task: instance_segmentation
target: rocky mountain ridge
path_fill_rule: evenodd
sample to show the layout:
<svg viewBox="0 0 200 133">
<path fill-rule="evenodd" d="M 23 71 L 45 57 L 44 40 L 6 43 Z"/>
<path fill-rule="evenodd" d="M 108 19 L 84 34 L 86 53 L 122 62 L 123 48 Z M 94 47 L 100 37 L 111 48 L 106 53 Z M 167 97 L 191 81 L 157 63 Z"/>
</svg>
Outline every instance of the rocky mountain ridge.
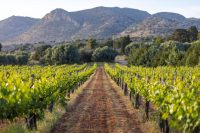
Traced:
<svg viewBox="0 0 200 133">
<path fill-rule="evenodd" d="M 180 14 L 174 13 L 165 12 L 157 13 L 152 15 L 145 11 L 134 9 L 129 8 L 107 7 L 98 7 L 90 9 L 73 12 L 69 12 L 59 8 L 54 10 L 47 14 L 41 19 L 37 19 L 25 17 L 21 17 L 13 16 L 7 19 L 0 21 L 0 40 L 4 45 L 11 44 L 31 43 L 46 42 L 58 42 L 74 40 L 79 39 L 86 39 L 91 37 L 99 39 L 100 38 L 106 38 L 111 37 L 114 35 L 121 36 L 125 35 L 129 35 L 132 37 L 144 37 L 165 36 L 171 34 L 175 29 L 180 28 L 187 28 L 191 26 L 197 26 L 200 30 L 200 19 L 194 18 L 186 18 Z"/>
</svg>

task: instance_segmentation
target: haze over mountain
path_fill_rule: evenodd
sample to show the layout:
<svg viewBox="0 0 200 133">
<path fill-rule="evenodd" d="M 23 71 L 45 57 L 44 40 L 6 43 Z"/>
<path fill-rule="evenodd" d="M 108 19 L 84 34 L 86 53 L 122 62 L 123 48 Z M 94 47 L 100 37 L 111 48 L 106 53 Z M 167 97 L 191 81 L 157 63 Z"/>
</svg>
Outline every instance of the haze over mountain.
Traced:
<svg viewBox="0 0 200 133">
<path fill-rule="evenodd" d="M 44 41 L 45 42 L 49 42 L 53 41 L 57 42 L 68 41 L 78 39 L 86 39 L 90 37 L 99 38 L 107 38 L 113 35 L 130 35 L 133 37 L 140 37 L 163 36 L 171 34 L 175 29 L 180 28 L 187 28 L 191 26 L 197 26 L 200 30 L 200 20 L 195 18 L 186 18 L 180 14 L 163 12 L 151 15 L 148 12 L 135 9 L 126 8 L 110 7 L 98 7 L 90 9 L 74 12 L 68 12 L 62 9 L 56 9 L 47 14 L 41 19 L 36 19 L 24 17 L 11 17 L 0 22 L 0 41 L 4 44 L 36 43 Z"/>
</svg>

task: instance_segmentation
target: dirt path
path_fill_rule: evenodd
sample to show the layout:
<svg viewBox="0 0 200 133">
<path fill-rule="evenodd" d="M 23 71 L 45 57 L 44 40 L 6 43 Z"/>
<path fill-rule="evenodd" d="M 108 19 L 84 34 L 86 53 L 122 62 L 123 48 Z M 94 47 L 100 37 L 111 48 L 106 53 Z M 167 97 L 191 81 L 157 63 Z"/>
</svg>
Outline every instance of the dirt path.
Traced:
<svg viewBox="0 0 200 133">
<path fill-rule="evenodd" d="M 127 106 L 127 102 L 123 100 L 122 96 L 121 96 L 116 88 L 113 88 L 111 81 L 106 74 L 103 68 L 98 68 L 92 79 L 88 84 L 83 90 L 81 94 L 77 97 L 76 101 L 71 109 L 67 111 L 61 119 L 55 126 L 52 131 L 52 133 L 141 133 L 140 127 L 140 123 L 136 116 L 133 109 Z"/>
</svg>

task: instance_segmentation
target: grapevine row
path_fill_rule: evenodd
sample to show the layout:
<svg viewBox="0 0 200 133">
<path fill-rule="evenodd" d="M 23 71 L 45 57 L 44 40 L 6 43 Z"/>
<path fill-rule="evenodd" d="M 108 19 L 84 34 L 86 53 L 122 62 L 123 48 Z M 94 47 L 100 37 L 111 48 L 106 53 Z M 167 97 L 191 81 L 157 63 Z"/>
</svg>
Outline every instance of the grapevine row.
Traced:
<svg viewBox="0 0 200 133">
<path fill-rule="evenodd" d="M 1 66 L 0 69 L 0 120 L 13 120 L 16 118 L 22 117 L 26 118 L 27 126 L 32 129 L 37 127 L 36 120 L 44 117 L 44 112 L 46 109 L 52 110 L 55 103 L 58 102 L 65 106 L 70 96 L 70 93 L 74 91 L 78 86 L 88 79 L 89 76 L 94 72 L 96 68 L 96 64 L 88 68 L 86 64 L 80 66 L 76 65 L 67 66 L 69 65 L 53 66 L 48 66 L 44 67 L 38 66 Z"/>
<path fill-rule="evenodd" d="M 200 67 L 189 68 L 191 67 L 179 67 L 175 68 L 171 67 L 159 67 L 155 68 L 135 67 L 128 67 L 117 64 L 113 68 L 107 64 L 105 64 L 105 68 L 108 74 L 123 88 L 126 95 L 130 94 L 130 97 L 134 97 L 135 108 L 137 108 L 140 106 L 141 98 L 145 100 L 145 109 L 147 120 L 149 116 L 149 107 L 151 102 L 159 113 L 160 111 L 160 122 L 159 124 L 162 131 L 168 133 L 171 127 L 177 131 L 185 132 L 198 133 L 200 129 Z"/>
</svg>

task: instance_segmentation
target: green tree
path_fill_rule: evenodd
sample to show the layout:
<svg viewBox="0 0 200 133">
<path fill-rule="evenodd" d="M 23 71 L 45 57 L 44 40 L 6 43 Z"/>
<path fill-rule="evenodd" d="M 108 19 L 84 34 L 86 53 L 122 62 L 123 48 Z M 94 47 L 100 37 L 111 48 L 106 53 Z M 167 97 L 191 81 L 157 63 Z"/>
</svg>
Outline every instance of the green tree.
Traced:
<svg viewBox="0 0 200 133">
<path fill-rule="evenodd" d="M 50 46 L 52 45 L 42 45 L 37 47 L 36 47 L 34 51 L 35 52 L 32 52 L 31 60 L 32 58 L 32 60 L 36 60 L 39 61 L 41 57 L 42 58 L 45 54 L 45 50 L 52 47 Z"/>
<path fill-rule="evenodd" d="M 171 39 L 172 37 L 172 40 L 182 42 L 190 42 L 190 33 L 185 29 L 176 29 L 172 35 Z"/>
<path fill-rule="evenodd" d="M 52 60 L 52 48 L 49 48 L 45 50 L 45 54 L 44 59 L 46 64 L 50 65 L 54 64 Z"/>
<path fill-rule="evenodd" d="M 76 39 L 74 43 L 76 43 L 72 45 L 74 45 L 78 48 L 82 48 L 85 47 L 86 44 L 79 39 L 77 39 L 77 41 Z"/>
<path fill-rule="evenodd" d="M 128 36 L 121 37 L 116 39 L 114 42 L 114 48 L 120 48 L 120 50 L 121 54 L 125 54 L 125 47 L 132 42 L 131 41 L 129 34 Z"/>
<path fill-rule="evenodd" d="M 200 33 L 198 33 L 198 35 L 197 39 L 200 40 Z"/>
<path fill-rule="evenodd" d="M 85 49 L 80 49 L 79 54 L 80 52 L 80 61 L 83 62 L 91 62 L 92 61 L 92 57 L 93 51 L 91 50 L 86 49 L 84 48 Z"/>
<path fill-rule="evenodd" d="M 188 31 L 190 35 L 189 39 L 190 41 L 191 42 L 196 41 L 198 37 L 198 28 L 197 30 L 196 26 L 191 26 L 188 30 Z"/>
<path fill-rule="evenodd" d="M 65 51 L 64 55 L 65 61 L 64 63 L 78 63 L 80 61 L 80 57 L 77 47 L 73 46 L 74 45 L 70 45 L 66 47 L 65 46 Z"/>
<path fill-rule="evenodd" d="M 172 35 L 171 38 L 172 40 L 182 42 L 192 42 L 197 40 L 198 38 L 198 31 L 196 27 L 197 26 L 191 26 L 188 30 L 186 29 L 176 29 Z"/>
<path fill-rule="evenodd" d="M 0 54 L 0 65 L 16 65 L 17 64 L 16 57 L 14 54 Z"/>
<path fill-rule="evenodd" d="M 46 52 L 46 55 L 44 56 L 47 61 L 45 61 L 49 63 L 50 60 L 54 63 L 51 64 L 63 64 L 74 63 L 78 63 L 80 59 L 80 57 L 77 47 L 76 47 L 72 45 L 63 45 L 59 46 L 56 46 L 51 49 L 53 50 L 48 49 Z M 51 59 L 50 58 L 50 56 L 52 56 Z"/>
<path fill-rule="evenodd" d="M 93 52 L 92 57 L 93 61 L 101 62 L 104 61 L 113 61 L 117 55 L 117 52 L 113 49 L 107 46 L 105 46 L 101 48 L 98 48 Z"/>
<path fill-rule="evenodd" d="M 185 61 L 185 65 L 190 66 L 194 66 L 199 64 L 200 62 L 199 63 L 200 59 L 200 41 L 199 41 L 192 43 L 192 45 L 187 51 L 185 55 L 185 59 L 184 57 Z"/>
<path fill-rule="evenodd" d="M 134 49 L 138 48 L 143 44 L 139 43 L 131 42 L 133 43 L 128 44 L 125 48 L 125 54 L 128 55 L 129 55 L 129 54 L 133 48 Z"/>
<path fill-rule="evenodd" d="M 28 62 L 29 58 L 28 53 L 20 51 L 18 52 L 17 52 L 15 56 L 16 56 L 17 64 L 20 65 L 26 65 Z"/>
<path fill-rule="evenodd" d="M 128 57 L 128 63 L 129 65 L 133 65 L 140 66 L 140 65 L 145 66 L 151 66 L 152 59 L 155 55 L 157 52 L 155 48 L 151 47 L 146 45 L 145 47 L 145 45 L 142 47 L 132 49 Z"/>
<path fill-rule="evenodd" d="M 96 39 L 91 38 L 89 39 L 88 39 L 86 44 L 89 49 L 95 49 L 98 45 L 96 41 Z"/>
<path fill-rule="evenodd" d="M 181 62 L 184 56 L 184 53 L 183 52 L 178 50 L 174 47 L 174 48 L 171 49 L 169 53 L 168 51 L 168 58 L 166 60 L 167 65 L 170 66 L 180 66 L 181 64 Z"/>
<path fill-rule="evenodd" d="M 113 40 L 110 38 L 109 38 L 104 41 L 100 43 L 101 48 L 102 47 L 106 46 L 111 47 L 113 47 Z"/>
</svg>

